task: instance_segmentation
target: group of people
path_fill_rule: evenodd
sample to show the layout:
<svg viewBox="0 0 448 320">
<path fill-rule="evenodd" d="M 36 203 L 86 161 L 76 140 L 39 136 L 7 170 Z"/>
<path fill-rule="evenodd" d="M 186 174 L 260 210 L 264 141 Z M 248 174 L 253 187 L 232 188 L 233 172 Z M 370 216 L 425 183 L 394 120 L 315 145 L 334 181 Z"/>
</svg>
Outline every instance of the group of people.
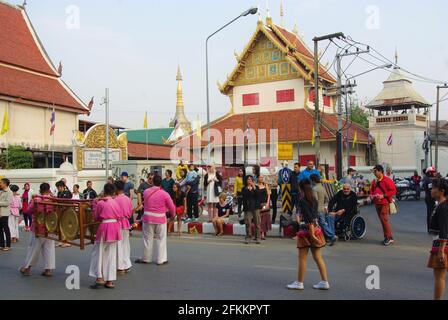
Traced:
<svg viewBox="0 0 448 320">
<path fill-rule="evenodd" d="M 63 179 L 56 184 L 57 191 L 52 191 L 48 183 L 41 184 L 38 196 L 34 194 L 27 183 L 21 196 L 18 187 L 10 184 L 8 179 L 0 179 L 0 250 L 11 251 L 11 243 L 19 239 L 18 228 L 20 210 L 28 221 L 26 230 L 33 230 L 24 265 L 19 271 L 25 276 L 31 275 L 31 269 L 36 266 L 40 256 L 44 261 L 45 269 L 42 275 L 50 278 L 55 267 L 55 242 L 35 235 L 42 234 L 41 226 L 35 225 L 32 218 L 35 206 L 43 210 L 45 200 L 54 197 L 66 199 L 93 199 L 92 206 L 95 220 L 100 223 L 91 257 L 90 276 L 96 279 L 91 288 L 114 288 L 117 275 L 130 273 L 132 266 L 130 255 L 130 233 L 137 224 L 141 224 L 143 237 L 143 255 L 134 262 L 140 264 L 155 263 L 160 266 L 168 264 L 167 245 L 167 234 L 172 225 L 177 222 L 179 233 L 184 215 L 192 221 L 198 217 L 196 206 L 199 200 L 199 185 L 201 180 L 197 167 L 192 165 L 176 169 L 175 180 L 172 171 L 167 170 L 164 178 L 157 174 L 149 174 L 136 191 L 127 173 L 123 173 L 117 182 L 111 177 L 100 194 L 95 193 L 91 182 L 87 182 L 87 189 L 81 194 L 76 185 L 71 192 Z M 332 246 L 337 239 L 335 227 L 339 220 L 353 216 L 357 212 L 358 199 L 349 180 L 345 182 L 341 191 L 330 199 L 322 183 L 322 177 L 311 161 L 303 172 L 296 163 L 291 181 L 298 181 L 292 185 L 294 207 L 297 211 L 295 222 L 297 228 L 298 266 L 298 279 L 286 287 L 292 290 L 303 290 L 308 257 L 310 250 L 319 270 L 322 280 L 313 287 L 319 290 L 330 290 L 330 285 L 326 265 L 322 256 L 322 248 L 328 245 Z M 448 265 L 448 204 L 448 180 L 431 177 L 432 171 L 428 171 L 423 182 L 425 191 L 431 188 L 426 202 L 434 206 L 428 218 L 428 231 L 435 236 L 428 267 L 434 269 L 435 287 L 435 299 L 443 299 Z M 246 230 L 245 244 L 249 244 L 253 241 L 259 245 L 272 227 L 271 206 L 271 188 L 256 167 L 253 174 L 246 176 L 244 168 L 239 171 L 234 190 L 238 201 L 239 212 L 243 213 Z M 224 228 L 232 211 L 227 194 L 223 192 L 222 175 L 211 164 L 202 180 L 209 213 L 209 222 L 213 223 L 217 236 L 224 235 Z M 395 242 L 390 222 L 391 209 L 397 191 L 394 183 L 380 164 L 372 168 L 376 179 L 372 181 L 371 196 L 384 232 L 384 246 L 390 246 Z M 137 206 L 133 206 L 133 194 L 137 195 Z M 137 222 L 133 220 L 135 213 Z"/>
</svg>

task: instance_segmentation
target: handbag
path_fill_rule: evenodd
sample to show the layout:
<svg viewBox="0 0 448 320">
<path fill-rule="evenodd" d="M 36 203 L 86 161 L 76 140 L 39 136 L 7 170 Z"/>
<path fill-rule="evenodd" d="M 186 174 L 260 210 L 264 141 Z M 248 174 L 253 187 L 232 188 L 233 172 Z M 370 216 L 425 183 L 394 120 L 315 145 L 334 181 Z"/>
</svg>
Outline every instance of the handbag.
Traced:
<svg viewBox="0 0 448 320">
<path fill-rule="evenodd" d="M 390 215 L 397 215 L 399 211 L 399 207 L 394 198 L 393 197 L 390 201 L 387 197 L 386 199 L 389 203 L 389 209 Z M 380 190 L 385 194 L 387 193 L 385 191 L 380 184 L 380 182 L 377 182 L 377 185 Z"/>
</svg>

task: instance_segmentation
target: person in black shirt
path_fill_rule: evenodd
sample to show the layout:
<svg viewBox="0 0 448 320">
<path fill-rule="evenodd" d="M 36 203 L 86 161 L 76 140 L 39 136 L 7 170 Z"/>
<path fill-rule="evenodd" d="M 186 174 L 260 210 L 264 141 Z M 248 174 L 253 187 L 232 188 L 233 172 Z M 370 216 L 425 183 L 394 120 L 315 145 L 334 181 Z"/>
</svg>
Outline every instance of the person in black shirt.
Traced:
<svg viewBox="0 0 448 320">
<path fill-rule="evenodd" d="M 97 192 L 93 189 L 93 185 L 92 181 L 88 181 L 87 184 L 87 189 L 84 190 L 82 195 L 83 197 L 83 199 L 89 200 L 93 200 L 97 198 L 98 197 Z"/>
<path fill-rule="evenodd" d="M 57 198 L 62 199 L 72 199 L 73 196 L 69 189 L 67 187 L 64 181 L 60 180 L 62 181 L 60 181 L 56 183 L 56 187 L 58 192 L 57 194 Z"/>
<path fill-rule="evenodd" d="M 447 256 L 448 252 L 448 248 L 447 244 L 448 240 L 448 204 L 447 200 L 448 192 L 448 181 L 441 179 L 433 182 L 431 193 L 433 199 L 438 202 L 438 204 L 430 218 L 430 233 L 434 235 L 436 238 L 433 243 L 433 247 L 428 264 L 428 267 L 434 270 L 435 289 L 434 298 L 436 300 L 442 300 L 445 292 L 446 282 L 446 276 L 448 269 L 448 260 Z"/>
<path fill-rule="evenodd" d="M 228 202 L 227 199 L 227 195 L 223 192 L 219 197 L 219 203 L 216 204 L 216 208 L 218 212 L 218 216 L 214 218 L 213 223 L 213 224 L 215 231 L 216 236 L 219 237 L 224 235 L 224 225 L 226 224 L 227 220 L 227 219 L 230 215 L 231 206 Z"/>
<path fill-rule="evenodd" d="M 435 200 L 433 198 L 431 193 L 434 180 L 435 182 L 436 180 L 436 173 L 435 169 L 431 167 L 432 168 L 428 168 L 425 172 L 425 175 L 422 181 L 423 185 L 423 189 L 425 193 L 425 202 L 427 210 L 427 223 L 428 233 L 432 233 L 430 231 L 430 222 L 431 216 L 435 208 L 436 204 Z"/>
<path fill-rule="evenodd" d="M 330 221 L 333 225 L 329 227 L 334 231 L 335 229 L 335 225 L 341 221 L 346 225 L 350 223 L 351 218 L 357 214 L 358 206 L 358 198 L 356 193 L 351 190 L 351 184 L 343 184 L 343 190 L 339 191 L 330 201 L 328 207 L 328 211 L 331 217 Z"/>
<path fill-rule="evenodd" d="M 261 216 L 260 214 L 261 204 L 259 188 L 255 183 L 253 176 L 248 176 L 246 179 L 246 187 L 242 190 L 243 204 L 243 208 L 245 220 L 246 228 L 246 239 L 245 243 L 249 245 L 252 238 L 252 221 L 255 225 L 255 243 L 260 245 L 261 227 Z"/>
<path fill-rule="evenodd" d="M 323 233 L 318 223 L 319 216 L 318 213 L 318 202 L 314 195 L 312 187 L 308 180 L 304 180 L 300 182 L 300 188 L 303 192 L 303 196 L 299 201 L 299 212 L 298 221 L 301 226 L 301 230 L 298 235 L 299 263 L 298 276 L 298 280 L 287 286 L 288 290 L 304 290 L 304 283 L 307 266 L 307 260 L 310 249 L 314 259 L 319 269 L 322 281 L 313 287 L 315 290 L 329 290 L 330 288 L 326 266 L 322 256 L 321 249 L 326 245 Z"/>
</svg>

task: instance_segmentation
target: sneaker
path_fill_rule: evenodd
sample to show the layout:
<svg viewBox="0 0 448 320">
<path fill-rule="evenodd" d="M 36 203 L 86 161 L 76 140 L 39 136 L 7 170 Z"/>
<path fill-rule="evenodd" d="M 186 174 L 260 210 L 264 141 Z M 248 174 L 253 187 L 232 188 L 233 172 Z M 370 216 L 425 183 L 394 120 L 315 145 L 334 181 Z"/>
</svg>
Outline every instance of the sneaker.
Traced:
<svg viewBox="0 0 448 320">
<path fill-rule="evenodd" d="M 395 242 L 393 238 L 386 238 L 384 242 L 384 246 L 391 246 Z"/>
<path fill-rule="evenodd" d="M 245 245 L 246 243 L 247 245 L 250 244 L 250 239 L 246 239 L 245 241 Z"/>
<path fill-rule="evenodd" d="M 318 284 L 313 286 L 314 289 L 319 290 L 329 290 L 330 288 L 330 284 L 328 282 L 322 281 Z"/>
<path fill-rule="evenodd" d="M 297 281 L 295 281 L 295 282 L 289 285 L 287 285 L 287 289 L 292 290 L 304 290 L 305 288 L 304 289 L 304 284 Z"/>
</svg>

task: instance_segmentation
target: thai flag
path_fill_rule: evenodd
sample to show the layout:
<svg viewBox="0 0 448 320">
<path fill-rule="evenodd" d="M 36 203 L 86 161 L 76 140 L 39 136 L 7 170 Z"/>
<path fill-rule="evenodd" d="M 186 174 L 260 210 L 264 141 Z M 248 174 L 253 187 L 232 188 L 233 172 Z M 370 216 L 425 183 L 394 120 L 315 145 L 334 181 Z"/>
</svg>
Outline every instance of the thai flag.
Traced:
<svg viewBox="0 0 448 320">
<path fill-rule="evenodd" d="M 393 134 L 391 134 L 388 139 L 387 144 L 388 146 L 392 146 L 393 144 Z"/>
<path fill-rule="evenodd" d="M 51 123 L 50 135 L 53 136 L 55 132 L 56 126 L 56 114 L 54 109 L 51 116 L 50 124 Z"/>
</svg>

